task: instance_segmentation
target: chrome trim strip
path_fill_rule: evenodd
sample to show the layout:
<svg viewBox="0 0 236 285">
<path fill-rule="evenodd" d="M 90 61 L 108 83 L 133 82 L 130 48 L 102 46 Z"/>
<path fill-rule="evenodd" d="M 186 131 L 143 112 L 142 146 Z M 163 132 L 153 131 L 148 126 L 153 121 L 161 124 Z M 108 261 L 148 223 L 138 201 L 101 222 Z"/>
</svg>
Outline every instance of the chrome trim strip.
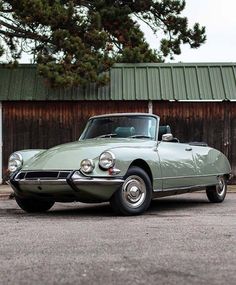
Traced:
<svg viewBox="0 0 236 285">
<path fill-rule="evenodd" d="M 46 180 L 40 180 L 42 179 L 33 180 L 27 180 L 24 179 L 20 180 L 16 180 L 14 181 L 19 183 L 19 185 L 39 185 L 37 186 L 44 185 L 68 185 L 67 181 L 65 180 L 67 179 L 62 179 L 48 180 L 50 179 Z"/>
<path fill-rule="evenodd" d="M 80 171 L 82 170 L 77 170 L 73 172 L 72 171 L 71 178 L 74 177 L 75 180 L 75 178 L 82 179 L 80 178 L 91 179 L 123 179 L 123 177 L 121 176 L 110 176 L 106 175 L 102 176 L 91 176 L 91 174 L 89 175 L 90 174 L 86 174 L 82 172 Z M 105 170 L 104 173 L 106 173 Z"/>
<path fill-rule="evenodd" d="M 124 181 L 123 179 L 105 178 L 88 178 L 84 177 L 78 178 L 74 178 L 74 180 L 72 176 L 72 180 L 73 184 L 78 185 L 86 185 L 92 184 L 99 185 L 118 185 L 123 183 Z M 19 185 L 64 185 L 68 185 L 68 183 L 66 179 L 53 179 L 55 180 L 49 179 L 44 179 L 46 180 L 39 179 L 35 180 L 18 179 L 14 179 L 14 181 L 19 183 Z"/>
<path fill-rule="evenodd" d="M 86 177 L 82 175 L 81 174 L 79 171 L 75 171 L 69 177 L 67 182 L 74 188 L 73 186 L 86 185 L 114 185 L 118 186 L 124 182 L 123 178 L 119 177 Z"/>
<path fill-rule="evenodd" d="M 97 184 L 110 185 L 121 184 L 125 181 L 122 179 L 115 179 L 95 178 L 88 179 L 84 178 L 79 178 L 73 179 L 72 177 L 72 180 L 75 185 L 88 184 Z"/>
<path fill-rule="evenodd" d="M 209 187 L 207 186 L 217 185 L 217 183 L 215 184 L 211 184 L 213 183 L 209 184 L 197 185 L 184 187 L 172 188 L 167 188 L 162 190 L 160 189 L 154 189 L 153 192 L 159 192 L 174 191 L 189 190 L 195 189 Z"/>
<path fill-rule="evenodd" d="M 190 178 L 194 178 L 198 177 L 196 178 L 206 177 L 217 176 L 215 177 L 222 175 L 226 174 L 225 173 L 221 173 L 219 174 L 214 174 L 200 175 L 184 176 L 169 177 L 155 178 L 154 179 L 154 180 L 158 180 L 171 179 L 183 179 Z"/>
</svg>

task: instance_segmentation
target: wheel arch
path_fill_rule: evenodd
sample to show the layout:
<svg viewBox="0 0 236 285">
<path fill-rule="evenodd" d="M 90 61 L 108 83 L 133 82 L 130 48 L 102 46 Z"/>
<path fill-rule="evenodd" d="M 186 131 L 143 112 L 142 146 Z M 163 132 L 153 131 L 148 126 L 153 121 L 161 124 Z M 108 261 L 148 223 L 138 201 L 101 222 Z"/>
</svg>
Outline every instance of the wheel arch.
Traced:
<svg viewBox="0 0 236 285">
<path fill-rule="evenodd" d="M 134 160 L 130 165 L 129 168 L 134 166 L 138 167 L 142 169 L 146 172 L 150 179 L 152 186 L 153 188 L 153 177 L 152 172 L 149 166 L 146 161 L 145 161 L 142 159 L 138 159 Z"/>
<path fill-rule="evenodd" d="M 227 173 L 227 174 L 222 175 L 225 177 L 225 178 L 227 182 L 232 178 L 232 174 Z"/>
</svg>

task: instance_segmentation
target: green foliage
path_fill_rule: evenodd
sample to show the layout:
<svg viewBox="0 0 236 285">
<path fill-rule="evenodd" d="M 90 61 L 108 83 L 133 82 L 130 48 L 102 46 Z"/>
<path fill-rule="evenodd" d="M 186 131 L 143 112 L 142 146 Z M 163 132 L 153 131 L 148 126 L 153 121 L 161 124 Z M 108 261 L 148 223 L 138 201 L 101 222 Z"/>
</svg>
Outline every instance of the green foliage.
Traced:
<svg viewBox="0 0 236 285">
<path fill-rule="evenodd" d="M 191 48 L 197 48 L 206 41 L 205 28 L 195 24 L 193 28 L 189 28 L 187 18 L 180 16 L 185 7 L 185 1 L 179 0 L 129 0 L 125 1 L 97 0 L 92 1 L 86 0 L 12 0 L 5 1 L 0 0 L 0 57 L 5 53 L 12 62 L 19 60 L 23 51 L 31 54 L 38 65 L 39 73 L 49 79 L 52 85 L 59 86 L 83 85 L 89 82 L 96 82 L 104 85 L 107 81 L 107 77 L 103 74 L 116 62 L 163 62 L 165 57 L 181 53 L 181 44 L 189 44 Z M 159 50 L 151 50 L 139 25 L 140 21 L 146 22 L 157 36 L 161 30 L 164 37 L 157 39 L 161 43 Z"/>
</svg>

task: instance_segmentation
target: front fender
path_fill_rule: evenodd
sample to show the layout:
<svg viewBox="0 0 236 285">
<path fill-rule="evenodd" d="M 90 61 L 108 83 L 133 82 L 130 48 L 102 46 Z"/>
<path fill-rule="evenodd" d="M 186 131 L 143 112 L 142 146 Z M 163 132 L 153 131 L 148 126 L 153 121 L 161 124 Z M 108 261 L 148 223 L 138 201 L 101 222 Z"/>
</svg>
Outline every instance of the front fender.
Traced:
<svg viewBox="0 0 236 285">
<path fill-rule="evenodd" d="M 161 178 L 161 176 L 160 159 L 155 147 L 149 148 L 145 148 L 139 147 L 141 148 L 124 148 L 120 149 L 120 148 L 109 150 L 113 152 L 116 158 L 115 168 L 119 169 L 121 171 L 118 175 L 124 177 L 132 163 L 134 166 L 137 162 L 137 166 L 141 167 L 145 170 L 147 164 L 150 170 L 153 179 L 152 184 L 153 182 L 153 188 L 156 189 L 162 189 L 161 180 L 158 178 Z"/>
<path fill-rule="evenodd" d="M 22 150 L 14 152 L 15 153 L 20 154 L 22 156 L 23 162 L 22 166 L 24 166 L 26 162 L 27 162 L 31 159 L 36 157 L 40 154 L 46 151 L 45 149 L 25 149 L 27 150 Z"/>
<path fill-rule="evenodd" d="M 157 153 L 154 149 L 150 149 L 136 148 L 135 149 L 131 148 L 125 148 L 120 149 L 111 149 L 111 150 L 114 154 L 116 158 L 116 160 L 115 167 L 121 170 L 120 175 L 124 176 L 132 163 L 136 160 L 142 160 L 146 162 L 150 168 L 154 177 L 158 176 L 157 166 L 159 163 L 159 158 Z"/>
<path fill-rule="evenodd" d="M 111 151 L 115 156 L 115 163 L 114 168 L 121 171 L 113 176 L 115 177 L 124 177 L 126 174 L 131 164 L 136 161 L 145 161 L 149 167 L 151 171 L 152 175 L 154 179 L 160 177 L 161 177 L 159 158 L 158 154 L 155 147 L 141 147 L 139 148 L 127 147 L 117 148 L 110 148 L 106 151 Z M 100 169 L 99 164 L 99 157 L 95 157 L 97 158 L 93 158 L 95 165 L 94 171 L 90 174 L 84 174 L 85 176 L 96 177 L 110 177 L 109 171 Z"/>
<path fill-rule="evenodd" d="M 21 168 L 17 170 L 14 172 L 10 172 L 9 168 L 8 170 L 7 168 L 4 178 L 5 181 L 8 181 L 12 175 L 13 175 L 21 169 L 23 169 L 22 168 L 26 162 L 27 162 L 31 159 L 37 156 L 47 150 L 43 149 L 26 149 L 28 150 L 23 150 L 17 151 L 11 154 L 11 155 L 15 153 L 20 154 L 22 158 L 23 159 Z"/>
<path fill-rule="evenodd" d="M 23 165 L 27 162 L 34 157 L 35 157 L 42 153 L 46 151 L 46 149 L 29 149 L 25 150 L 21 150 L 16 152 L 19 153 L 22 155 L 23 161 Z"/>
</svg>

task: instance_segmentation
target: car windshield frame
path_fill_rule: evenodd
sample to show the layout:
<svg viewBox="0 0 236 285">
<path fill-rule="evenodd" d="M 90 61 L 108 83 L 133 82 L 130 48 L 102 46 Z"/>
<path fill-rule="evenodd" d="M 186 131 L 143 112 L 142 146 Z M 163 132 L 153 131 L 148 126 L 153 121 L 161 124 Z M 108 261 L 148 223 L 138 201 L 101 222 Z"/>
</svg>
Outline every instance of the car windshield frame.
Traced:
<svg viewBox="0 0 236 285">
<path fill-rule="evenodd" d="M 105 138 L 138 138 L 136 139 L 144 138 L 149 139 L 155 141 L 157 141 L 158 133 L 159 121 L 159 117 L 155 115 L 151 114 L 145 114 L 141 113 L 131 114 L 121 113 L 119 114 L 113 114 L 97 116 L 91 117 L 88 121 L 83 132 L 82 133 L 79 139 L 79 141 L 90 139 Z M 117 135 L 114 131 L 106 132 L 103 134 L 92 136 L 89 135 L 89 131 L 92 125 L 102 119 L 105 123 L 105 120 L 110 120 L 114 119 L 118 121 L 120 119 L 124 120 L 126 116 L 128 121 L 133 119 L 136 124 L 138 120 L 148 120 L 144 123 L 148 123 L 149 128 L 145 129 L 146 135 L 141 133 L 133 133 L 133 135 L 131 131 L 130 135 L 125 136 L 121 136 Z M 153 136 L 149 135 L 151 127 L 154 133 Z M 125 126 L 125 127 L 121 126 L 119 127 L 124 129 L 129 127 Z M 116 126 L 116 129 L 120 128 Z"/>
</svg>

